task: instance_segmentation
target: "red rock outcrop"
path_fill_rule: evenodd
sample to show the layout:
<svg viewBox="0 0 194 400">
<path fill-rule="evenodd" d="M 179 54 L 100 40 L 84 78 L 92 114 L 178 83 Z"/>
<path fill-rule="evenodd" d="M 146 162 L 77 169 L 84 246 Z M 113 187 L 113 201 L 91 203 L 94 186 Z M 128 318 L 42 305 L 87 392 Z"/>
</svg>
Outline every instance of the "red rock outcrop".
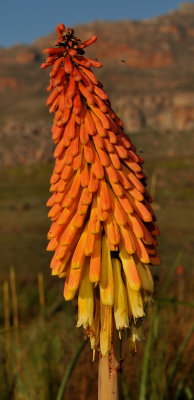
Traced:
<svg viewBox="0 0 194 400">
<path fill-rule="evenodd" d="M 194 14 L 194 3 L 192 2 L 184 2 L 180 4 L 179 7 L 179 12 L 186 15 Z"/>
<path fill-rule="evenodd" d="M 21 64 L 26 64 L 30 63 L 36 59 L 36 54 L 34 52 L 30 52 L 30 51 L 28 52 L 22 52 L 17 55 L 16 56 L 14 60 L 14 62 Z"/>
<path fill-rule="evenodd" d="M 173 112 L 173 117 L 175 122 L 175 126 L 178 131 L 182 131 L 194 129 L 194 107 L 190 106 L 179 106 L 181 107 L 176 107 Z"/>
<path fill-rule="evenodd" d="M 6 89 L 8 88 L 15 89 L 19 86 L 18 81 L 15 79 L 11 77 L 0 77 L 0 92 L 2 92 Z"/>
<path fill-rule="evenodd" d="M 126 64 L 130 67 L 143 69 L 148 68 L 163 68 L 174 64 L 174 54 L 170 51 L 155 51 L 152 47 L 148 47 L 144 50 L 138 48 L 133 46 L 120 43 L 122 44 L 115 45 L 113 44 L 108 47 L 104 45 L 101 51 L 101 56 L 104 60 L 108 60 L 115 61 L 120 64 L 122 57 Z M 111 50 L 114 45 L 114 52 Z"/>
</svg>

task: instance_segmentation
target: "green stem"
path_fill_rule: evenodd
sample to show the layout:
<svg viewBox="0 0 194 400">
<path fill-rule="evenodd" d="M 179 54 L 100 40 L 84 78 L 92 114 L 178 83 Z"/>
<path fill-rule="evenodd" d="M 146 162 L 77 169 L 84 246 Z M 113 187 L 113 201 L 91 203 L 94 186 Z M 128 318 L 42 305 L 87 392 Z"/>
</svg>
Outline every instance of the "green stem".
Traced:
<svg viewBox="0 0 194 400">
<path fill-rule="evenodd" d="M 164 296 L 167 290 L 171 280 L 176 270 L 176 269 L 180 262 L 183 252 L 183 250 L 180 250 L 177 255 L 176 259 L 169 272 L 166 279 L 165 283 L 163 285 L 161 293 L 163 297 Z"/>
<path fill-rule="evenodd" d="M 87 342 L 87 341 L 84 340 L 78 348 L 72 359 L 67 367 L 59 389 L 56 400 L 63 400 L 64 392 L 65 391 L 68 380 L 79 357 Z"/>
<path fill-rule="evenodd" d="M 168 387 L 170 387 L 174 378 L 174 377 L 176 373 L 177 368 L 182 356 L 185 349 L 194 331 L 194 323 L 189 330 L 181 345 L 179 350 L 172 367 L 168 378 Z"/>
<path fill-rule="evenodd" d="M 152 342 L 152 338 L 154 329 L 155 319 L 156 321 L 158 307 L 156 307 L 156 309 L 152 317 L 151 325 L 149 329 L 149 330 L 145 347 L 144 352 L 143 360 L 142 365 L 142 369 L 140 385 L 139 400 L 145 400 L 146 398 L 146 387 L 148 371 L 149 359 L 150 351 Z"/>
<path fill-rule="evenodd" d="M 160 303 L 161 302 L 169 303 L 177 305 L 182 305 L 187 306 L 193 308 L 194 308 L 194 303 L 191 303 L 186 301 L 182 301 L 177 299 L 165 298 L 157 298 L 156 301 Z"/>
</svg>

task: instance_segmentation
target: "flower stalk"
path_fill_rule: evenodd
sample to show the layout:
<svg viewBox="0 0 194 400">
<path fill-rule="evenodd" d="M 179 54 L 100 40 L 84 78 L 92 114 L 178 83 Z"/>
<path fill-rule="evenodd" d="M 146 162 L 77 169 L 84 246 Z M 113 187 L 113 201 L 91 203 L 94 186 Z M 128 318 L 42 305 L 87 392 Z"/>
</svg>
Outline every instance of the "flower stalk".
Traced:
<svg viewBox="0 0 194 400">
<path fill-rule="evenodd" d="M 120 379 L 121 371 L 121 358 L 122 342 L 119 338 L 118 333 L 115 328 L 115 326 L 112 326 L 112 330 L 110 350 L 109 350 L 108 354 L 103 356 L 100 352 L 99 356 L 99 360 L 98 381 L 98 400 L 119 400 Z"/>
</svg>

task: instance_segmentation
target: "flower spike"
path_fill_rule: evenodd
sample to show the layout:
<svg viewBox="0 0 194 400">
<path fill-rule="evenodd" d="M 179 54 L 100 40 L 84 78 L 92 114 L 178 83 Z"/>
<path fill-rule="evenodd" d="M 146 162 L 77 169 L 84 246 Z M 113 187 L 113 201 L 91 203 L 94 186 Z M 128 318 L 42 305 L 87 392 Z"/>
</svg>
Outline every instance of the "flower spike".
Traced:
<svg viewBox="0 0 194 400">
<path fill-rule="evenodd" d="M 110 351 L 113 317 L 120 337 L 122 329 L 128 330 L 128 336 L 132 342 L 143 337 L 139 332 L 142 318 L 145 313 L 145 302 L 153 292 L 154 286 L 149 264 L 158 265 L 160 261 L 156 249 L 159 230 L 155 223 L 156 219 L 150 205 L 151 199 L 145 187 L 146 177 L 142 170 L 143 159 L 139 156 L 129 138 L 124 132 L 123 123 L 112 109 L 109 98 L 91 68 L 100 68 L 103 64 L 85 56 L 85 49 L 97 41 L 96 35 L 83 42 L 74 34 L 74 30 L 66 27 L 61 22 L 56 28 L 58 39 L 54 46 L 43 50 L 47 57 L 41 68 L 51 67 L 47 104 L 50 112 L 55 114 L 52 129 L 53 140 L 56 145 L 54 153 L 55 165 L 50 183 L 52 195 L 46 205 L 50 207 L 49 216 L 53 222 L 48 234 L 49 243 L 48 250 L 55 252 L 51 262 L 52 274 L 65 278 L 64 294 L 65 300 L 71 300 L 78 293 L 78 326 L 84 326 L 85 336 L 89 336 L 92 350 L 100 348 L 102 355 L 106 355 Z"/>
</svg>

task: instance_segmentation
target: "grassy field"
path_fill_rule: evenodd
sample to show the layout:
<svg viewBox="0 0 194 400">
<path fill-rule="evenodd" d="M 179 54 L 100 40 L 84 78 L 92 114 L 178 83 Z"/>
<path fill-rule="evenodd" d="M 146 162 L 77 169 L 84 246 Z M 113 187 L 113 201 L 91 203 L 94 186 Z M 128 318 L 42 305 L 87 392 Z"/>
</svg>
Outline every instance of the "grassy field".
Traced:
<svg viewBox="0 0 194 400">
<path fill-rule="evenodd" d="M 1 219 L 0 232 L 1 272 L 0 311 L 1 331 L 0 340 L 1 356 L 0 379 L 0 399 L 49 400 L 55 399 L 65 370 L 82 338 L 82 332 L 76 328 L 76 300 L 72 303 L 65 303 L 62 298 L 63 282 L 54 277 L 50 278 L 49 261 L 52 255 L 46 252 L 46 235 L 49 225 L 45 203 L 49 196 L 49 179 L 52 169 L 52 163 L 42 165 L 18 166 L 0 171 L 0 207 Z M 194 212 L 194 189 L 193 178 L 194 160 L 190 158 L 153 159 L 149 158 L 145 166 L 151 192 L 155 200 L 153 205 L 161 231 L 159 242 L 159 250 L 163 266 L 152 268 L 156 284 L 156 299 L 163 297 L 162 288 L 180 249 L 184 252 L 177 263 L 183 265 L 182 275 L 177 274 L 176 269 L 170 281 L 169 287 L 165 297 L 171 301 L 156 300 L 153 309 L 148 310 L 148 316 L 145 322 L 145 332 L 147 338 L 152 319 L 151 345 L 148 349 L 149 358 L 147 363 L 146 394 L 140 398 L 139 390 L 142 374 L 142 363 L 145 358 L 145 343 L 140 344 L 137 355 L 133 356 L 124 342 L 124 352 L 122 394 L 124 400 L 137 400 L 193 399 L 192 376 L 192 340 L 188 343 L 177 365 L 175 375 L 169 385 L 168 380 L 181 344 L 191 327 L 192 311 L 191 305 L 192 299 L 193 258 L 194 232 L 193 228 Z M 97 361 L 92 364 L 91 359 L 92 355 L 87 344 L 78 361 L 66 388 L 65 399 L 74 400 L 97 399 Z M 6 281 L 10 281 L 10 268 L 15 269 L 17 297 L 19 312 L 19 344 L 17 344 L 14 330 L 10 330 L 10 340 L 4 330 L 3 290 Z M 44 282 L 45 306 L 41 306 L 39 300 L 38 273 L 42 274 Z M 12 325 L 14 312 L 10 293 L 10 320 Z M 22 370 L 18 369 L 18 353 L 21 358 Z M 173 299 L 180 300 L 181 304 L 172 301 Z M 153 317 L 157 307 L 157 316 Z M 10 342 L 10 348 L 6 347 Z"/>
</svg>

